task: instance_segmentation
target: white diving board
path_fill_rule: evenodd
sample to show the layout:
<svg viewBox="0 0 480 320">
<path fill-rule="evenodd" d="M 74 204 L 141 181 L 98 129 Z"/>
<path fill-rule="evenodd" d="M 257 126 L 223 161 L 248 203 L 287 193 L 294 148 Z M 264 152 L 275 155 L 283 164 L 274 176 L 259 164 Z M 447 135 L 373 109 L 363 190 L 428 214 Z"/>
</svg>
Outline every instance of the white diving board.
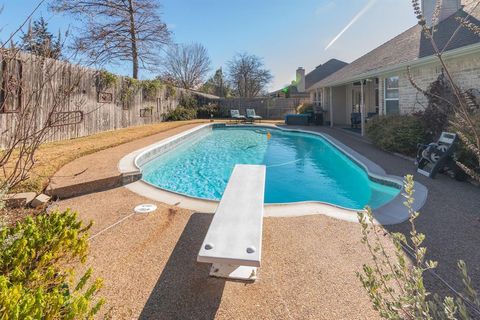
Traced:
<svg viewBox="0 0 480 320">
<path fill-rule="evenodd" d="M 231 176 L 211 223 L 197 258 L 197 262 L 212 263 L 210 275 L 217 277 L 254 281 L 257 277 L 257 267 L 260 267 L 261 261 L 262 237 L 264 206 L 264 196 L 266 167 L 262 165 L 236 165 Z"/>
</svg>

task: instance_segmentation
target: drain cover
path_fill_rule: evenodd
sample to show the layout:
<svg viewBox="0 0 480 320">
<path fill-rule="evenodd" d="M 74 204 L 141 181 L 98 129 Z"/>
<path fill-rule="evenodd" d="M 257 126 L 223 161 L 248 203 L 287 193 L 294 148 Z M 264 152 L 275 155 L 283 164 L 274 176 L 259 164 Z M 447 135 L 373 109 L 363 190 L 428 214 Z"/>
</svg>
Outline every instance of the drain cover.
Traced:
<svg viewBox="0 0 480 320">
<path fill-rule="evenodd" d="M 157 208 L 157 206 L 153 204 L 142 204 L 135 207 L 134 210 L 137 213 L 149 213 L 155 211 Z"/>
</svg>

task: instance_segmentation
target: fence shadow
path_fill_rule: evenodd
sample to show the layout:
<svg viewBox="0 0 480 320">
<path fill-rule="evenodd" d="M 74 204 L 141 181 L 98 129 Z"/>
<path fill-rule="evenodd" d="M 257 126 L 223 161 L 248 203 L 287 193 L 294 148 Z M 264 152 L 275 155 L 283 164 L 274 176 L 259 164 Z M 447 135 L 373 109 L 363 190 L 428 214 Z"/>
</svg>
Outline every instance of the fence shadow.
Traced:
<svg viewBox="0 0 480 320">
<path fill-rule="evenodd" d="M 209 264 L 196 263 L 196 258 L 213 216 L 209 214 L 195 213 L 191 217 L 180 237 L 164 269 L 142 311 L 139 319 L 213 319 L 219 307 L 225 284 L 225 280 L 209 277 Z"/>
</svg>

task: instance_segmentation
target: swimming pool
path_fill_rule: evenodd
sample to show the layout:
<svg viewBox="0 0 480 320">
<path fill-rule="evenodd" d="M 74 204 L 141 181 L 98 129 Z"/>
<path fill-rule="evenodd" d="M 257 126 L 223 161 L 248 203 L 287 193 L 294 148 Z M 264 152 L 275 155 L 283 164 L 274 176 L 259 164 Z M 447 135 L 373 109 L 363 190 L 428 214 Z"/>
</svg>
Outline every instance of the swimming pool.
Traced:
<svg viewBox="0 0 480 320">
<path fill-rule="evenodd" d="M 187 139 L 181 144 L 141 165 L 142 179 L 147 183 L 166 190 L 192 197 L 211 200 L 220 200 L 235 164 L 262 164 L 267 166 L 265 197 L 266 204 L 314 201 L 327 203 L 350 209 L 360 209 L 367 205 L 377 208 L 394 199 L 400 192 L 400 188 L 391 183 L 382 183 L 373 181 L 362 167 L 325 139 L 318 135 L 298 132 L 292 132 L 273 128 L 242 126 L 214 126 Z"/>
</svg>

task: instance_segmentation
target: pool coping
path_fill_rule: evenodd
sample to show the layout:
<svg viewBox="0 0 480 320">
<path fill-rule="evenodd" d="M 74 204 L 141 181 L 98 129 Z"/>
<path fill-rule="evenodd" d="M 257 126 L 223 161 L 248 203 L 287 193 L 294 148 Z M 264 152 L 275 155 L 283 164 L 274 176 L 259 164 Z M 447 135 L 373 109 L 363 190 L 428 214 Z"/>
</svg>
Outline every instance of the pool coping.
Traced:
<svg viewBox="0 0 480 320">
<path fill-rule="evenodd" d="M 210 123 L 200 125 L 173 136 L 132 152 L 121 159 L 118 164 L 118 169 L 125 181 L 139 180 L 125 185 L 126 188 L 133 192 L 154 200 L 187 209 L 205 213 L 214 213 L 220 201 L 201 199 L 165 190 L 138 179 L 142 174 L 138 164 L 140 157 L 145 156 L 150 157 L 147 162 L 164 152 L 168 152 L 171 148 L 175 147 L 174 142 L 180 143 L 201 130 L 220 125 L 217 123 Z M 403 186 L 403 178 L 387 174 L 383 168 L 366 157 L 352 149 L 326 133 L 322 133 L 299 129 L 290 129 L 268 124 L 229 125 L 225 126 L 255 127 L 272 128 L 285 131 L 298 132 L 320 136 L 339 150 L 364 169 L 371 180 L 378 180 L 391 183 L 401 187 L 401 191 L 394 199 L 373 211 L 376 223 L 387 225 L 402 223 L 410 217 L 407 209 L 404 205 Z M 344 208 L 333 204 L 317 201 L 300 202 L 279 204 L 265 204 L 265 217 L 291 217 L 321 214 L 350 222 L 358 222 L 357 214 L 358 210 Z M 413 209 L 417 211 L 425 204 L 428 194 L 428 190 L 423 184 L 415 182 Z M 129 178 L 136 177 L 136 179 Z"/>
</svg>

